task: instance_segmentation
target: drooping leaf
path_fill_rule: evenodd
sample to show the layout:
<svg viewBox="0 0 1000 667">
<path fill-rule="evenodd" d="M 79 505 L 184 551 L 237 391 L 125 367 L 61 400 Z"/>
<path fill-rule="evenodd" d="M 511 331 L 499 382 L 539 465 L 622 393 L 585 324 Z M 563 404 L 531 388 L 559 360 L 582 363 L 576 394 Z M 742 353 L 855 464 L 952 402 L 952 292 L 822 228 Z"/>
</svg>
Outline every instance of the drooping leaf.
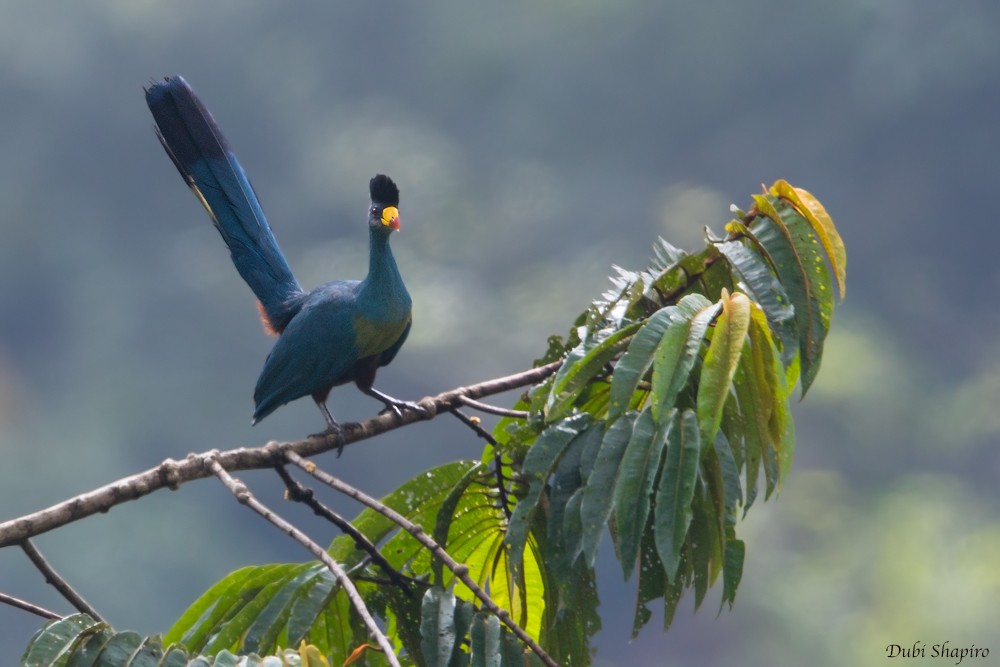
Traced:
<svg viewBox="0 0 1000 667">
<path fill-rule="evenodd" d="M 765 314 L 770 325 L 774 329 L 781 344 L 783 359 L 788 363 L 798 350 L 798 334 L 795 321 L 795 311 L 783 286 L 762 256 L 739 242 L 728 241 L 720 243 L 716 246 L 739 274 L 753 297 Z"/>
<path fill-rule="evenodd" d="M 715 438 L 713 445 L 719 465 L 726 516 L 731 517 L 735 511 L 737 506 L 742 500 L 742 488 L 741 488 L 739 467 L 729 444 L 728 437 L 724 436 Z M 735 401 L 727 404 L 735 404 Z"/>
<path fill-rule="evenodd" d="M 629 412 L 613 423 L 604 436 L 603 440 L 591 473 L 583 489 L 580 511 L 582 534 L 582 552 L 588 565 L 593 566 L 600 538 L 613 509 L 613 493 L 617 483 L 622 459 L 631 436 L 638 412 Z"/>
<path fill-rule="evenodd" d="M 641 323 L 633 323 L 612 333 L 588 349 L 585 348 L 590 342 L 589 338 L 580 343 L 580 347 L 573 351 L 556 375 L 546 407 L 546 422 L 551 423 L 564 415 L 574 400 L 596 374 L 602 371 L 607 363 L 617 355 L 635 332 L 639 329 Z"/>
<path fill-rule="evenodd" d="M 668 580 L 673 581 L 679 565 L 681 551 L 692 517 L 692 499 L 698 472 L 700 445 L 698 418 L 692 410 L 686 410 L 679 415 L 675 410 L 666 426 L 666 458 L 664 470 L 656 493 L 655 508 L 654 541 Z"/>
<path fill-rule="evenodd" d="M 803 358 L 801 381 L 804 393 L 812 383 L 819 370 L 824 343 L 830 327 L 835 301 L 835 292 L 832 278 L 816 235 L 812 227 L 799 211 L 784 199 L 776 199 L 775 207 L 787 228 L 789 237 L 808 279 L 810 316 L 814 320 L 811 329 L 811 338 L 805 342 L 810 353 L 808 366 Z"/>
<path fill-rule="evenodd" d="M 831 218 L 822 204 L 808 191 L 792 186 L 784 180 L 777 180 L 768 191 L 772 194 L 787 200 L 806 218 L 820 240 L 830 262 L 838 287 L 840 300 L 844 298 L 846 293 L 846 248 Z"/>
<path fill-rule="evenodd" d="M 421 650 L 424 663 L 429 667 L 460 667 L 467 662 L 467 656 L 462 650 L 462 640 L 468 632 L 472 624 L 474 610 L 470 603 L 457 599 L 452 591 L 447 591 L 439 587 L 431 587 L 424 595 L 421 613 Z"/>
<path fill-rule="evenodd" d="M 652 416 L 658 424 L 665 423 L 664 418 L 674 407 L 677 394 L 689 381 L 689 375 L 693 369 L 710 323 L 719 312 L 720 304 L 712 304 L 701 295 L 691 294 L 681 299 L 676 308 L 674 321 L 664 334 L 656 351 L 653 364 L 651 406 Z"/>
<path fill-rule="evenodd" d="M 547 527 L 547 541 L 552 559 L 552 569 L 562 588 L 568 584 L 564 577 L 580 549 L 580 531 L 578 506 L 583 479 L 580 472 L 583 450 L 591 448 L 591 442 L 600 443 L 603 433 L 601 427 L 592 427 L 580 434 L 564 452 L 551 478 L 549 493 L 548 512 L 546 519 Z"/>
<path fill-rule="evenodd" d="M 723 572 L 723 589 L 722 600 L 720 604 L 720 611 L 727 602 L 732 609 L 737 589 L 742 576 L 745 554 L 745 545 L 743 541 L 734 538 L 727 540 L 724 551 Z"/>
<path fill-rule="evenodd" d="M 710 586 L 714 581 L 718 565 L 721 560 L 721 546 L 717 531 L 718 523 L 714 516 L 712 500 L 704 494 L 705 488 L 700 488 L 692 494 L 691 512 L 692 516 L 688 533 L 682 547 L 689 556 L 695 597 L 694 602 L 695 610 L 699 609 Z"/>
<path fill-rule="evenodd" d="M 616 365 L 610 388 L 610 403 L 607 418 L 608 423 L 614 422 L 627 410 L 633 393 L 641 379 L 652 363 L 653 356 L 667 328 L 675 317 L 675 309 L 672 305 L 655 312 L 634 336 L 626 351 Z"/>
<path fill-rule="evenodd" d="M 704 361 L 698 385 L 697 402 L 697 414 L 701 429 L 701 439 L 705 442 L 712 442 L 721 422 L 723 407 L 729 395 L 731 385 L 744 345 L 750 318 L 750 303 L 746 295 L 739 292 L 729 295 L 724 291 L 720 300 L 722 311 L 718 318 L 712 340 Z"/>
<path fill-rule="evenodd" d="M 761 214 L 749 228 L 753 239 L 765 253 L 786 290 L 794 307 L 799 343 L 802 388 L 804 395 L 818 371 L 833 302 L 832 288 L 826 287 L 826 295 L 820 294 L 822 289 L 816 282 L 825 280 L 829 286 L 830 278 L 816 241 L 805 221 L 789 205 L 783 208 L 802 222 L 793 235 L 788 223 L 769 198 L 755 195 L 755 203 Z"/>
<path fill-rule="evenodd" d="M 528 489 L 524 497 L 520 499 L 515 508 L 509 523 L 506 539 L 514 572 L 519 572 L 522 557 L 530 526 L 548 479 L 563 452 L 573 439 L 579 435 L 590 423 L 590 415 L 582 414 L 573 416 L 546 429 L 540 436 L 528 452 L 522 466 L 522 475 L 527 479 Z"/>
<path fill-rule="evenodd" d="M 763 452 L 769 495 L 780 481 L 782 466 L 790 465 L 793 441 L 787 443 L 787 435 L 790 422 L 787 411 L 789 391 L 775 354 L 774 343 L 767 325 L 765 317 L 760 308 L 752 304 L 749 331 L 749 345 L 746 351 L 746 368 L 744 377 L 750 386 L 745 395 L 750 398 L 751 409 L 744 413 L 760 422 L 766 422 L 767 436 L 767 447 Z M 762 423 L 752 425 L 753 429 L 763 434 Z"/>
<path fill-rule="evenodd" d="M 683 578 L 680 574 L 690 569 L 686 564 L 686 558 L 682 558 L 678 576 L 674 582 L 669 582 L 666 577 L 663 565 L 659 559 L 653 535 L 653 524 L 649 521 L 642 539 L 639 557 L 640 565 L 638 572 L 638 589 L 633 621 L 632 637 L 635 638 L 651 617 L 652 613 L 648 606 L 651 601 L 662 598 L 664 602 L 664 631 L 669 628 L 685 587 Z"/>
<path fill-rule="evenodd" d="M 501 626 L 499 619 L 493 615 L 482 611 L 474 615 L 470 639 L 470 667 L 502 667 L 503 664 Z"/>
<path fill-rule="evenodd" d="M 651 507 L 651 495 L 654 481 L 665 445 L 665 429 L 656 427 L 651 411 L 647 409 L 642 412 L 635 421 L 631 437 L 624 453 L 615 486 L 614 497 L 618 552 L 626 579 L 630 577 L 639 551 L 639 547 Z"/>
</svg>

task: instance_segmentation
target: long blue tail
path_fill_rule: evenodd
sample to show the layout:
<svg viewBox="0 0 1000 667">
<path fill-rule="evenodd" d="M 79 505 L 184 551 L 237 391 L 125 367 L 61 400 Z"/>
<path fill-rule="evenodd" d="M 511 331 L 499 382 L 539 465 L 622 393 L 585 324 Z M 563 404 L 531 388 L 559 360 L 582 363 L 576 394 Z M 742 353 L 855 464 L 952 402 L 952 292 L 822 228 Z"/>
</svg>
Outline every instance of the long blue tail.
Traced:
<svg viewBox="0 0 1000 667">
<path fill-rule="evenodd" d="M 210 113 L 182 77 L 172 76 L 157 82 L 145 90 L 146 100 L 154 118 L 158 138 L 184 180 L 205 207 L 228 247 L 237 270 L 260 301 L 265 328 L 274 333 L 282 331 L 300 305 L 303 294 L 270 229 L 251 184 Z"/>
</svg>

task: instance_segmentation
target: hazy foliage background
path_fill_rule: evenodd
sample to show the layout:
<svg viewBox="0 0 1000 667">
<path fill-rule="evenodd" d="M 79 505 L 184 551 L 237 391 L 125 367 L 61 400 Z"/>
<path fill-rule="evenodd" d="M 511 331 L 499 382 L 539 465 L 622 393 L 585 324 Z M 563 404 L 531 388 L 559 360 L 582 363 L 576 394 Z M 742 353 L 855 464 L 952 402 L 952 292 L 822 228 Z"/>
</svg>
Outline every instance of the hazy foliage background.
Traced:
<svg viewBox="0 0 1000 667">
<path fill-rule="evenodd" d="M 747 568 L 734 611 L 714 620 L 711 605 L 693 618 L 683 608 L 668 635 L 651 629 L 627 644 L 633 592 L 612 567 L 600 584 L 606 617 L 595 664 L 882 664 L 888 643 L 996 646 L 1000 609 L 1000 449 L 1000 326 L 994 222 L 1000 140 L 996 111 L 1000 88 L 1000 6 L 988 0 L 935 4 L 880 0 L 811 3 L 627 2 L 302 4 L 110 1 L 97 3 L 0 2 L 0 515 L 11 518 L 188 451 L 298 437 L 320 429 L 323 421 L 308 400 L 288 406 L 251 430 L 249 395 L 270 342 L 259 330 L 250 293 L 230 265 L 222 243 L 156 143 L 140 86 L 164 74 L 183 73 L 213 110 L 252 178 L 280 242 L 303 285 L 364 274 L 366 182 L 379 169 L 401 183 L 403 229 L 393 246 L 416 305 L 414 331 L 394 365 L 380 374 L 380 388 L 410 398 L 525 367 L 605 285 L 610 263 L 642 267 L 655 234 L 696 249 L 704 223 L 720 231 L 729 205 L 779 177 L 813 191 L 833 214 L 849 250 L 849 298 L 837 312 L 819 380 L 797 411 L 798 461 L 780 498 L 755 509 L 745 527 Z M 248 563 L 304 559 L 303 552 L 240 508 L 215 483 L 205 482 L 126 506 L 38 539 L 43 552 L 120 628 L 162 632 L 194 597 L 222 574 Z M 347 479 L 378 495 L 435 462 L 479 455 L 480 447 L 457 422 L 439 418 L 324 461 Z M 0 551 L 0 590 L 66 610 L 17 550 Z M 0 663 L 15 661 L 37 621 L 0 606 Z M 343 420 L 370 416 L 379 405 L 349 388 L 334 392 L 330 407 Z M 279 490 L 267 475 L 245 475 L 273 503 Z M 298 508 L 282 506 L 290 516 L 309 522 Z"/>
</svg>

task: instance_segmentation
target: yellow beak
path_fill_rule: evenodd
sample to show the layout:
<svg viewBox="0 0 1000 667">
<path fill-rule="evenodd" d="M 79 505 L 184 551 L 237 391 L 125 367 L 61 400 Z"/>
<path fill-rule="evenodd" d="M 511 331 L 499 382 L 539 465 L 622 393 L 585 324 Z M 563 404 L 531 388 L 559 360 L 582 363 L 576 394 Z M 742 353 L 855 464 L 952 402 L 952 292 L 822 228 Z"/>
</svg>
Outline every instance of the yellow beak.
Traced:
<svg viewBox="0 0 1000 667">
<path fill-rule="evenodd" d="M 400 229 L 399 217 L 399 213 L 396 207 L 390 206 L 384 208 L 382 212 L 382 224 L 389 227 L 396 232 Z"/>
</svg>

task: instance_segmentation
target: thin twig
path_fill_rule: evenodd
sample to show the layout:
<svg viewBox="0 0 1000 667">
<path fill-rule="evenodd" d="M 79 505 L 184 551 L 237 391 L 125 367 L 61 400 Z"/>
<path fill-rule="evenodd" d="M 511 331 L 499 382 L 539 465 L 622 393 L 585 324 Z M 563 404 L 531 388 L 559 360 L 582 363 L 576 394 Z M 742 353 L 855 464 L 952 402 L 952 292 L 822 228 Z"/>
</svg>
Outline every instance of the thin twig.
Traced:
<svg viewBox="0 0 1000 667">
<path fill-rule="evenodd" d="M 413 595 L 407 578 L 394 569 L 390 563 L 383 557 L 374 544 L 348 521 L 333 510 L 316 499 L 313 489 L 307 488 L 291 476 L 285 465 L 276 465 L 275 469 L 286 486 L 288 500 L 300 502 L 311 508 L 316 515 L 328 520 L 353 539 L 358 549 L 366 552 L 371 560 L 382 569 L 394 584 L 401 587 L 403 591 L 409 598 Z"/>
<path fill-rule="evenodd" d="M 470 428 L 481 438 L 485 440 L 496 449 L 499 445 L 495 438 L 489 432 L 482 428 L 477 418 L 470 417 L 466 415 L 457 408 L 451 408 L 449 411 Z"/>
<path fill-rule="evenodd" d="M 499 444 L 493 436 L 489 432 L 482 428 L 478 421 L 466 415 L 457 408 L 453 408 L 449 411 L 476 432 L 478 436 L 486 440 L 494 449 L 494 470 L 497 480 L 497 489 L 502 510 L 509 521 L 513 513 L 509 506 L 509 501 L 502 469 L 502 457 Z"/>
<path fill-rule="evenodd" d="M 462 396 L 479 398 L 535 384 L 555 372 L 563 362 L 556 361 L 549 364 L 474 385 L 459 387 L 421 400 L 419 404 L 431 413 L 426 417 L 406 409 L 401 416 L 387 413 L 360 423 L 343 424 L 342 440 L 334 435 L 319 435 L 292 442 L 273 442 L 254 448 L 238 448 L 211 454 L 229 471 L 271 468 L 284 460 L 284 451 L 291 450 L 302 456 L 310 456 L 337 448 L 342 442 L 346 446 L 433 416 L 456 405 Z M 207 463 L 209 454 L 189 454 L 182 462 L 170 459 L 153 468 L 124 478 L 35 512 L 0 523 L 0 548 L 14 544 L 94 514 L 106 512 L 114 506 L 137 499 L 163 488 L 177 489 L 181 484 L 211 476 Z"/>
<path fill-rule="evenodd" d="M 511 618 L 508 611 L 498 606 L 495 602 L 469 575 L 469 566 L 458 563 L 434 540 L 426 533 L 422 527 L 413 523 L 388 506 L 358 489 L 319 469 L 315 464 L 290 449 L 286 451 L 287 459 L 323 483 L 373 509 L 381 515 L 391 520 L 409 533 L 434 555 L 466 585 L 479 600 L 482 605 L 495 615 L 533 652 L 549 667 L 560 667 L 529 634 Z"/>
<path fill-rule="evenodd" d="M 51 620 L 56 620 L 64 617 L 57 613 L 7 594 L 0 593 L 0 603 L 24 610 L 44 618 Z"/>
<path fill-rule="evenodd" d="M 325 564 L 334 575 L 371 634 L 385 653 L 388 660 L 393 667 L 401 667 L 392 647 L 385 635 L 379 628 L 353 583 L 341 566 L 319 545 L 294 526 L 283 519 L 255 498 L 244 483 L 231 476 L 222 465 L 218 458 L 210 458 L 208 464 L 211 471 L 235 497 L 240 502 L 254 511 L 284 533 L 302 545 Z"/>
<path fill-rule="evenodd" d="M 104 620 L 94 607 L 90 604 L 60 575 L 54 569 L 35 546 L 30 539 L 26 539 L 19 545 L 34 565 L 42 574 L 46 582 L 53 586 L 70 604 L 80 612 L 87 614 L 95 620 L 100 621 Z"/>
<path fill-rule="evenodd" d="M 466 396 L 458 397 L 460 402 L 469 407 L 491 414 L 508 417 L 526 419 L 529 415 L 528 411 L 515 410 L 493 405 L 475 400 Z"/>
</svg>

